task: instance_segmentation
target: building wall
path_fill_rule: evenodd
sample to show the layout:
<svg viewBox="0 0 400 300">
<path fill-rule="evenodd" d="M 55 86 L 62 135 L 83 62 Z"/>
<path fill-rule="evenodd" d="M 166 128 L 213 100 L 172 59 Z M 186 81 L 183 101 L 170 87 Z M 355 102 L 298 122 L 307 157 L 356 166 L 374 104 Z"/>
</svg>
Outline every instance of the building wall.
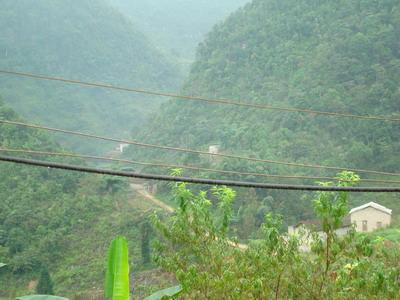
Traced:
<svg viewBox="0 0 400 300">
<path fill-rule="evenodd" d="M 214 154 L 218 154 L 220 151 L 220 146 L 218 145 L 210 145 L 209 148 L 209 153 Z"/>
<path fill-rule="evenodd" d="M 350 215 L 351 223 L 356 225 L 356 231 L 361 232 L 365 231 L 367 232 L 371 232 L 378 229 L 378 222 L 382 222 L 382 227 L 386 227 L 390 225 L 391 221 L 391 215 L 376 209 L 372 207 L 368 207 L 364 209 L 355 212 Z M 363 221 L 366 221 L 367 229 L 363 228 Z"/>
<path fill-rule="evenodd" d="M 296 235 L 299 239 L 300 237 L 299 246 L 299 250 L 302 252 L 310 252 L 311 250 L 311 244 L 312 240 L 311 233 L 310 229 L 309 229 L 304 226 L 299 226 L 295 227 L 293 226 L 289 226 L 288 229 L 288 234 L 291 235 Z"/>
<path fill-rule="evenodd" d="M 122 154 L 124 152 L 125 148 L 126 148 L 130 145 L 128 144 L 119 144 L 119 150 Z"/>
<path fill-rule="evenodd" d="M 301 237 L 299 245 L 299 250 L 302 252 L 310 252 L 311 250 L 312 237 L 311 233 L 312 231 L 308 228 L 304 226 L 299 226 L 295 227 L 293 226 L 289 226 L 288 229 L 288 235 L 296 235 L 299 237 Z M 352 227 L 343 227 L 336 230 L 335 231 L 338 237 L 342 237 L 346 235 Z M 322 231 L 316 231 L 317 235 L 323 240 L 327 239 L 326 238 L 326 234 Z"/>
<path fill-rule="evenodd" d="M 310 236 L 311 232 L 311 230 L 304 226 L 298 226 L 296 227 L 292 226 L 288 226 L 288 234 L 291 235 L 301 235 L 305 233 L 306 236 Z M 348 233 L 351 228 L 351 226 L 346 226 L 348 227 L 342 227 L 335 230 L 336 235 L 340 237 L 344 236 Z M 317 231 L 318 235 L 322 238 L 325 239 L 325 233 L 322 231 Z"/>
<path fill-rule="evenodd" d="M 288 234 L 290 235 L 298 233 L 294 230 L 296 230 L 295 226 L 288 226 Z"/>
<path fill-rule="evenodd" d="M 348 234 L 351 228 L 351 226 L 347 226 L 349 227 L 345 227 L 337 228 L 339 229 L 335 230 L 335 234 L 336 233 L 338 237 L 342 237 Z"/>
</svg>

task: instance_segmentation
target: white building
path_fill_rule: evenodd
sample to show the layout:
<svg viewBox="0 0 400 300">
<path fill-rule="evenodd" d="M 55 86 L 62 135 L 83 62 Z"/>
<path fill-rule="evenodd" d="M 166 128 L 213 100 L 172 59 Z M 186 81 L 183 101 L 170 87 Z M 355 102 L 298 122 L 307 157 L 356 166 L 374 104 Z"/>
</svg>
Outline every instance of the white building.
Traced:
<svg viewBox="0 0 400 300">
<path fill-rule="evenodd" d="M 371 232 L 375 230 L 389 226 L 391 223 L 392 210 L 374 202 L 370 202 L 363 205 L 351 209 L 348 215 L 343 219 L 342 226 L 335 231 L 338 236 L 344 236 L 353 226 L 357 232 Z M 325 235 L 321 227 L 321 223 L 317 220 L 306 220 L 300 222 L 293 226 L 288 226 L 288 234 L 291 235 L 295 234 L 303 237 L 303 241 L 301 243 L 300 249 L 308 253 L 311 239 L 310 234 L 312 232 L 316 232 L 320 237 L 324 238 Z"/>
<path fill-rule="evenodd" d="M 117 150 L 121 153 L 123 153 L 125 149 L 126 148 L 130 145 L 128 144 L 119 144 L 119 145 L 116 150 Z"/>
<path fill-rule="evenodd" d="M 370 202 L 361 206 L 351 209 L 349 215 L 350 215 L 351 223 L 355 225 L 356 231 L 361 232 L 371 232 L 377 229 L 389 226 L 391 223 L 392 210 L 374 202 Z"/>
<path fill-rule="evenodd" d="M 210 145 L 209 148 L 209 153 L 212 154 L 218 154 L 220 151 L 220 146 L 218 145 Z"/>
</svg>

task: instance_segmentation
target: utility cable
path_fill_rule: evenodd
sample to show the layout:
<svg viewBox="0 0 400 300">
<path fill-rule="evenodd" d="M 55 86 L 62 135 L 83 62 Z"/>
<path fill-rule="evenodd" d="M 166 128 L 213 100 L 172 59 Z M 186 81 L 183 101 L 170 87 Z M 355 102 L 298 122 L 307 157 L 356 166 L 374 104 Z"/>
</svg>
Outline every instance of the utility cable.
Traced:
<svg viewBox="0 0 400 300">
<path fill-rule="evenodd" d="M 271 164 L 284 165 L 294 167 L 299 167 L 319 169 L 325 169 L 339 171 L 345 170 L 360 173 L 365 173 L 390 176 L 400 176 L 400 173 L 396 173 L 350 168 L 344 168 L 321 165 L 317 165 L 297 163 L 279 161 L 255 158 L 248 157 L 230 154 L 214 153 L 190 149 L 143 143 L 140 142 L 113 138 L 101 136 L 73 131 L 31 124 L 15 121 L 0 119 L 0 123 L 38 129 L 84 137 L 97 139 L 101 140 L 134 145 L 142 147 L 159 149 L 173 151 L 220 157 L 266 163 Z"/>
<path fill-rule="evenodd" d="M 267 105 L 240 102 L 230 99 L 217 99 L 194 96 L 181 95 L 170 93 L 166 93 L 141 89 L 122 87 L 104 83 L 89 82 L 58 77 L 47 76 L 29 73 L 4 70 L 0 70 L 0 73 L 15 76 L 32 78 L 42 80 L 63 82 L 64 83 L 85 86 L 123 91 L 158 96 L 173 98 L 182 100 L 197 101 L 209 103 L 230 105 L 251 108 L 284 112 L 297 113 L 305 113 L 315 115 L 321 115 L 333 117 L 340 117 L 367 120 L 394 122 L 400 122 L 400 118 L 389 118 L 381 116 L 358 115 L 354 114 L 346 113 L 319 111 L 307 109 L 286 107 L 279 107 Z"/>
<path fill-rule="evenodd" d="M 9 162 L 26 165 L 43 167 L 66 170 L 81 172 L 115 176 L 136 178 L 174 182 L 182 182 L 198 184 L 221 186 L 227 186 L 251 188 L 271 189 L 282 190 L 322 191 L 329 192 L 352 192 L 391 193 L 400 193 L 400 187 L 349 187 L 327 186 L 301 185 L 274 184 L 268 183 L 260 183 L 240 181 L 195 178 L 187 177 L 150 174 L 144 174 L 133 172 L 118 171 L 89 167 L 72 165 L 68 164 L 51 162 L 36 160 L 5 156 L 0 156 L 0 161 Z"/>
<path fill-rule="evenodd" d="M 119 162 L 138 165 L 159 167 L 172 169 L 177 168 L 199 171 L 213 172 L 232 175 L 249 176 L 272 178 L 294 179 L 309 180 L 318 180 L 341 181 L 345 181 L 338 178 L 331 177 L 296 175 L 283 175 L 267 174 L 250 172 L 246 172 L 226 170 L 199 167 L 195 166 L 181 165 L 159 163 L 149 162 L 142 162 L 130 160 L 106 157 L 59 152 L 37 151 L 34 150 L 18 149 L 0 148 L 0 152 L 14 153 L 38 155 L 50 156 L 73 157 L 73 158 L 90 159 L 105 161 Z M 369 182 L 391 184 L 400 184 L 400 181 L 385 180 L 373 179 L 360 179 L 360 182 Z"/>
</svg>

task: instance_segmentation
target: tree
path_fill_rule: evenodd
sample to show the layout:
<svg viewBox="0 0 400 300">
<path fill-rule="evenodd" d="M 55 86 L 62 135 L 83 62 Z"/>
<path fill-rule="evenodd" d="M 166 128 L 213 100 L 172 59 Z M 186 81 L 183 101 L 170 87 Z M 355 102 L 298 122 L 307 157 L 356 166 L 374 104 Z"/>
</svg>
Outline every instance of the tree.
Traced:
<svg viewBox="0 0 400 300">
<path fill-rule="evenodd" d="M 335 232 L 340 226 L 347 211 L 348 194 L 344 192 L 320 192 L 314 202 L 314 209 L 322 226 L 322 232 L 304 230 L 294 235 L 280 234 L 283 224 L 282 216 L 266 213 L 259 234 L 260 238 L 247 245 L 236 244 L 235 237 L 229 235 L 229 224 L 232 217 L 231 206 L 236 193 L 228 188 L 215 188 L 211 191 L 216 197 L 216 204 L 209 200 L 205 191 L 195 193 L 188 189 L 186 184 L 180 183 L 175 186 L 175 197 L 179 205 L 175 215 L 164 221 L 155 216 L 152 221 L 163 238 L 155 246 L 155 261 L 167 271 L 175 273 L 177 279 L 182 288 L 182 296 L 191 299 L 350 299 L 399 299 L 400 289 L 397 278 L 400 278 L 399 247 L 386 247 L 382 239 L 373 240 L 367 236 L 359 235 L 353 230 L 343 237 L 339 237 Z M 359 180 L 358 176 L 351 172 L 343 172 L 338 175 L 338 186 L 351 186 Z M 311 253 L 302 252 L 300 246 L 310 241 Z M 320 183 L 327 187 L 334 183 Z"/>
<path fill-rule="evenodd" d="M 147 264 L 150 263 L 151 259 L 150 258 L 150 232 L 151 228 L 148 222 L 144 222 L 141 227 L 141 248 L 142 260 L 143 264 Z"/>
<path fill-rule="evenodd" d="M 129 279 L 129 258 L 127 241 L 124 236 L 118 236 L 111 242 L 108 253 L 108 257 L 106 273 L 105 290 L 105 294 L 106 298 L 111 298 L 114 300 L 127 300 L 130 298 Z"/>
<path fill-rule="evenodd" d="M 38 284 L 36 288 L 36 292 L 39 294 L 52 295 L 54 295 L 53 288 L 53 283 L 52 281 L 48 270 L 47 267 L 42 267 L 40 275 Z"/>
</svg>

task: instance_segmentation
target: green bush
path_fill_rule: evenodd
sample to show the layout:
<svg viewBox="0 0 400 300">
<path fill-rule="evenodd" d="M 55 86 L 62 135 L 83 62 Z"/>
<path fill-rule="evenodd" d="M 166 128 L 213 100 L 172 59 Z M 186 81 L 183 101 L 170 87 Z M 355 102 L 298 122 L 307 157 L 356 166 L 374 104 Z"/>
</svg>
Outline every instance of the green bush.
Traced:
<svg viewBox="0 0 400 300">
<path fill-rule="evenodd" d="M 267 213 L 260 230 L 260 240 L 245 247 L 236 243 L 233 237 L 228 238 L 231 205 L 236 193 L 228 188 L 220 188 L 211 190 L 217 201 L 215 205 L 207 196 L 206 191 L 195 194 L 183 183 L 178 183 L 174 189 L 175 197 L 180 204 L 176 214 L 167 220 L 162 220 L 155 215 L 152 220 L 162 238 L 155 245 L 155 261 L 166 270 L 175 273 L 176 277 L 183 289 L 182 294 L 191 299 L 352 299 L 398 299 L 400 295 L 400 265 L 397 258 L 400 254 L 398 243 L 388 247 L 382 242 L 358 235 L 352 230 L 345 237 L 339 238 L 334 231 L 339 227 L 347 209 L 348 193 L 319 192 L 314 203 L 315 211 L 323 226 L 323 234 L 311 234 L 311 253 L 304 253 L 299 250 L 300 242 L 306 238 L 306 233 L 296 236 L 281 235 L 282 217 Z M 342 180 L 358 180 L 358 176 L 350 172 L 340 174 Z M 348 185 L 353 183 L 341 180 L 338 185 Z"/>
</svg>

